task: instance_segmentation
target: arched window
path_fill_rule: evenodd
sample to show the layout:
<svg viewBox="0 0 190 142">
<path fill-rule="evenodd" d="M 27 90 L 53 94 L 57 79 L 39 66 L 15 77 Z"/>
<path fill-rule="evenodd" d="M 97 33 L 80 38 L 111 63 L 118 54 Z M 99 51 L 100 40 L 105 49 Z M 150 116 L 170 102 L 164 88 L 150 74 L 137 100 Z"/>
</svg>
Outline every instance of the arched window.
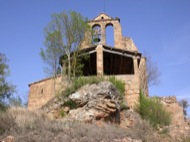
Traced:
<svg viewBox="0 0 190 142">
<path fill-rule="evenodd" d="M 101 39 L 101 29 L 100 25 L 95 24 L 92 28 L 93 30 L 93 34 L 92 41 L 94 45 L 96 45 L 100 43 Z"/>
<path fill-rule="evenodd" d="M 114 27 L 112 26 L 114 25 L 110 23 L 106 25 L 106 45 L 114 47 L 114 29 L 113 30 Z"/>
</svg>

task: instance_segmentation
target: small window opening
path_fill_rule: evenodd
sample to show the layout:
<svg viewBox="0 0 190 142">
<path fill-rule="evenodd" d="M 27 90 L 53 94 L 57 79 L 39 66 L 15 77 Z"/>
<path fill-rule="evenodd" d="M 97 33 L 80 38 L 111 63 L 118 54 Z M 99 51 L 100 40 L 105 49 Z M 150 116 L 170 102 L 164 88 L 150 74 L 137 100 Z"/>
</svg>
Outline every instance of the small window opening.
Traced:
<svg viewBox="0 0 190 142">
<path fill-rule="evenodd" d="M 41 94 L 43 94 L 43 89 L 41 89 Z"/>
<path fill-rule="evenodd" d="M 101 17 L 102 21 L 104 18 L 105 17 Z"/>
</svg>

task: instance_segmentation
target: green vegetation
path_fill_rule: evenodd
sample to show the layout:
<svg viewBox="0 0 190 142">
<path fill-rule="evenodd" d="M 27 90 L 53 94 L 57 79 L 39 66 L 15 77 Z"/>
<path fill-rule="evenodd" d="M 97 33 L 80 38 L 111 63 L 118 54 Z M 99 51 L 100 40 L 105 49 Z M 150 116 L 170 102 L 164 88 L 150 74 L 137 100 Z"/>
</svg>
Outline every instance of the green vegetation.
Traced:
<svg viewBox="0 0 190 142">
<path fill-rule="evenodd" d="M 111 76 L 108 78 L 108 82 L 109 80 L 118 90 L 120 94 L 121 98 L 123 98 L 125 91 L 125 83 L 122 81 L 115 78 L 115 76 Z"/>
<path fill-rule="evenodd" d="M 64 90 L 61 94 L 62 97 L 67 97 L 71 94 L 75 92 L 80 88 L 85 85 L 90 84 L 97 84 L 103 81 L 108 81 L 110 82 L 118 89 L 119 93 L 119 97 L 121 104 L 120 102 L 121 107 L 121 110 L 126 109 L 128 108 L 125 103 L 124 100 L 125 87 L 125 83 L 120 80 L 117 79 L 113 76 L 106 78 L 107 77 L 98 76 L 100 77 L 94 76 L 90 76 L 92 77 L 80 77 L 75 79 L 70 86 L 71 87 L 67 87 L 66 90 Z M 70 102 L 69 104 L 66 103 L 67 106 L 69 106 Z"/>
<path fill-rule="evenodd" d="M 183 99 L 184 100 L 181 100 L 178 102 L 181 107 L 183 108 L 183 112 L 186 117 L 187 115 L 187 109 L 189 106 L 188 101 Z"/>
<path fill-rule="evenodd" d="M 61 35 L 59 31 L 55 31 L 51 32 L 46 29 L 45 30 L 45 35 L 46 33 L 45 37 L 44 46 L 46 47 L 45 51 L 42 47 L 40 50 L 42 51 L 40 51 L 40 55 L 45 64 L 47 64 L 47 67 L 43 68 L 46 70 L 44 70 L 47 74 L 51 76 L 56 77 L 58 68 L 59 66 L 59 58 L 63 53 L 63 52 L 59 44 L 59 40 L 61 40 Z"/>
<path fill-rule="evenodd" d="M 20 96 L 16 96 L 14 97 L 10 97 L 9 100 L 9 106 L 12 107 L 19 107 L 23 106 L 22 99 L 21 100 Z"/>
<path fill-rule="evenodd" d="M 71 100 L 67 100 L 69 101 L 64 102 L 64 106 L 67 106 L 71 109 L 73 109 L 77 108 L 77 104 L 73 101 Z"/>
<path fill-rule="evenodd" d="M 7 64 L 8 60 L 4 54 L 0 53 L 0 110 L 4 110 L 6 108 L 5 104 L 5 100 L 10 98 L 15 91 L 15 87 L 16 86 L 12 85 L 6 81 L 6 77 L 8 76 L 9 72 L 9 66 Z"/>
<path fill-rule="evenodd" d="M 143 92 L 140 92 L 139 101 L 140 102 L 136 105 L 135 110 L 141 115 L 142 119 L 146 119 L 146 120 L 150 121 L 150 122 L 154 128 L 157 128 L 158 124 L 160 126 L 165 126 L 170 124 L 171 120 L 171 114 L 165 110 L 165 109 L 163 105 L 157 97 L 148 98 L 141 93 Z"/>
<path fill-rule="evenodd" d="M 64 110 L 61 110 L 60 113 L 61 117 L 64 117 L 65 115 L 65 114 Z"/>
<path fill-rule="evenodd" d="M 120 104 L 120 108 L 121 110 L 125 110 L 128 109 L 128 108 L 124 100 L 125 100 L 124 96 L 125 92 L 125 83 L 122 81 L 115 78 L 115 76 L 111 76 L 108 78 L 108 82 L 109 81 L 118 89 L 120 97 L 118 98 L 121 100 Z"/>
<path fill-rule="evenodd" d="M 160 134 L 164 135 L 168 135 L 169 131 L 169 128 L 165 128 L 159 132 Z"/>
<path fill-rule="evenodd" d="M 63 96 L 61 97 L 67 97 L 71 94 L 77 91 L 78 89 L 87 84 L 96 84 L 102 81 L 104 81 L 106 80 L 102 77 L 90 76 L 92 77 L 80 77 L 73 80 L 71 85 L 69 86 L 71 87 L 67 87 L 65 91 L 63 91 L 61 95 Z"/>
<path fill-rule="evenodd" d="M 69 81 L 71 80 L 71 74 L 76 75 L 78 71 L 78 52 L 77 52 L 81 47 L 83 41 L 85 37 L 85 33 L 91 33 L 91 29 L 87 22 L 88 22 L 87 18 L 84 17 L 80 14 L 76 12 L 72 11 L 66 12 L 64 11 L 60 13 L 56 13 L 52 14 L 51 18 L 51 22 L 46 26 L 45 31 L 45 40 L 44 44 L 46 48 L 46 50 L 41 49 L 41 56 L 43 60 L 47 63 L 52 70 L 53 74 L 56 75 L 60 55 L 61 55 L 65 56 L 64 60 L 61 61 L 62 64 L 64 64 L 64 70 L 68 72 L 66 72 L 68 77 Z"/>
<path fill-rule="evenodd" d="M 97 77 L 98 76 L 92 76 L 90 77 L 81 77 L 77 78 L 74 80 L 73 81 L 70 87 L 67 88 L 62 94 L 62 96 L 67 97 L 71 94 L 75 92 L 80 88 L 85 85 L 90 84 L 97 84 L 103 81 L 108 81 L 110 82 L 118 89 L 119 93 L 121 99 L 123 99 L 125 90 L 125 83 L 120 80 L 117 79 L 113 76 L 109 77 L 108 79 L 101 76 Z"/>
</svg>

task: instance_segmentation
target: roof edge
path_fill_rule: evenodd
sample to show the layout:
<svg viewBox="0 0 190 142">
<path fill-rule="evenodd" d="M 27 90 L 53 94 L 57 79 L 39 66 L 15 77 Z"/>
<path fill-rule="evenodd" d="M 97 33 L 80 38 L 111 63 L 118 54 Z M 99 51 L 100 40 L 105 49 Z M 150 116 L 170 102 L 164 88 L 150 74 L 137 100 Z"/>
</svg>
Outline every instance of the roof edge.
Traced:
<svg viewBox="0 0 190 142">
<path fill-rule="evenodd" d="M 32 85 L 42 82 L 55 78 L 53 77 L 49 77 L 42 79 L 31 83 L 27 85 L 30 87 Z M 57 75 L 56 78 L 57 78 L 61 77 L 61 73 L 60 75 Z"/>
</svg>

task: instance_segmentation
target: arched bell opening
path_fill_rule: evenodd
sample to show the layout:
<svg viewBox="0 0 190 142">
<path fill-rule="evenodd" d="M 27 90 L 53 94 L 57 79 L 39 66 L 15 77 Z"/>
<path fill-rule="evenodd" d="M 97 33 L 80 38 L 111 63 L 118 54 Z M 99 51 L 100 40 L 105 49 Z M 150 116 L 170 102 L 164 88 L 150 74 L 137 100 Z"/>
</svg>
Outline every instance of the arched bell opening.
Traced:
<svg viewBox="0 0 190 142">
<path fill-rule="evenodd" d="M 106 45 L 113 47 L 114 47 L 114 27 L 112 23 L 110 23 L 106 25 Z"/>
<path fill-rule="evenodd" d="M 93 31 L 92 44 L 95 45 L 99 44 L 101 40 L 101 26 L 97 24 L 95 24 L 92 28 Z"/>
</svg>

